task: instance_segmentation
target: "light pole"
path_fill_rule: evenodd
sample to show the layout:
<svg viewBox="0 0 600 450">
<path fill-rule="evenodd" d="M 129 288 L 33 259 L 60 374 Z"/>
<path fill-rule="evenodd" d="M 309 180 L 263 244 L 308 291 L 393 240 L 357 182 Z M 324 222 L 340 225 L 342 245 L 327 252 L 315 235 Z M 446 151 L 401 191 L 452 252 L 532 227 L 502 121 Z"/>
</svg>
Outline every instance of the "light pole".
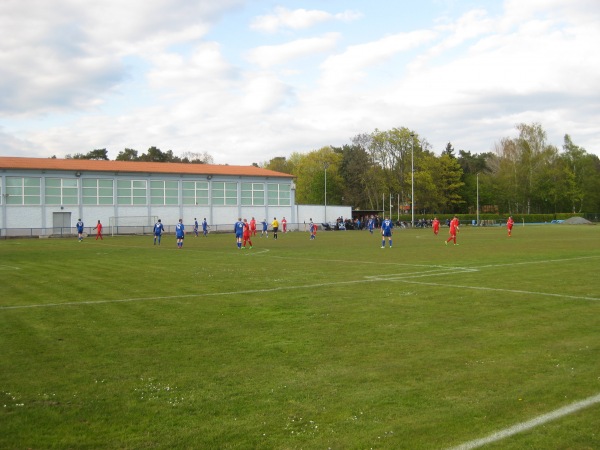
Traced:
<svg viewBox="0 0 600 450">
<path fill-rule="evenodd" d="M 477 207 L 476 205 L 477 211 L 476 209 L 477 215 L 477 225 L 478 227 L 480 223 L 479 218 L 479 171 L 476 175 L 477 197 Z"/>
<path fill-rule="evenodd" d="M 324 207 L 325 223 L 328 223 L 327 218 L 327 168 L 329 167 L 329 163 L 325 163 L 323 164 L 324 168 Z"/>
<path fill-rule="evenodd" d="M 414 228 L 415 219 L 414 218 L 414 162 L 414 133 L 410 133 L 411 141 L 411 228 Z"/>
</svg>

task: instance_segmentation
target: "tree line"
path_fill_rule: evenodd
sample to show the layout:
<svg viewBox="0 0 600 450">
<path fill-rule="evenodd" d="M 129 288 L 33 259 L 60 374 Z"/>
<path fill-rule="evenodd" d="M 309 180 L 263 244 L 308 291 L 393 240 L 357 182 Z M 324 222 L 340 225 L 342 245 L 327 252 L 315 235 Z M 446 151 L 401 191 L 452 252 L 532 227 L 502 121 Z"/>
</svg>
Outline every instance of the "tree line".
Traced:
<svg viewBox="0 0 600 450">
<path fill-rule="evenodd" d="M 205 152 L 204 153 L 186 152 L 180 157 L 175 155 L 172 150 L 164 152 L 154 146 L 148 149 L 146 153 L 139 154 L 137 150 L 126 148 L 118 154 L 115 160 L 120 161 L 160 162 L 188 163 L 195 164 L 213 164 L 213 158 Z M 73 155 L 66 155 L 66 159 L 108 160 L 109 160 L 107 150 L 105 149 L 95 149 L 85 154 L 81 153 L 77 153 Z"/>
<path fill-rule="evenodd" d="M 518 137 L 514 138 L 503 138 L 495 146 L 494 151 L 478 154 L 465 150 L 455 151 L 450 142 L 438 157 L 426 139 L 405 127 L 356 135 L 349 144 L 341 147 L 328 146 L 308 153 L 293 153 L 289 158 L 277 157 L 261 165 L 265 168 L 296 175 L 296 202 L 302 204 L 323 204 L 325 199 L 325 182 L 327 203 L 350 205 L 355 209 L 370 210 L 389 210 L 390 204 L 404 212 L 410 211 L 412 191 L 414 186 L 415 210 L 419 215 L 448 214 L 472 214 L 476 212 L 479 197 L 480 211 L 501 214 L 526 214 L 587 213 L 600 211 L 600 161 L 597 156 L 574 144 L 569 135 L 565 135 L 561 150 L 548 142 L 546 133 L 540 124 L 517 124 Z"/>
<path fill-rule="evenodd" d="M 539 123 L 525 124 L 516 124 L 517 138 L 502 138 L 490 152 L 476 154 L 460 149 L 457 153 L 450 142 L 438 157 L 427 140 L 406 127 L 360 134 L 352 138 L 350 143 L 341 147 L 327 146 L 306 153 L 294 152 L 288 157 L 276 157 L 267 162 L 252 165 L 294 175 L 296 187 L 296 204 L 319 204 L 350 205 L 355 209 L 368 210 L 389 210 L 390 204 L 399 213 L 411 211 L 413 187 L 415 211 L 420 215 L 447 214 L 474 214 L 479 203 L 481 212 L 507 214 L 600 213 L 600 159 L 574 143 L 569 135 L 565 135 L 561 149 L 547 142 L 547 134 Z M 186 152 L 180 158 L 170 150 L 164 152 L 153 146 L 143 153 L 127 148 L 119 153 L 115 160 L 122 161 L 171 162 L 203 164 L 213 164 L 213 158 L 207 153 Z M 85 159 L 108 160 L 107 149 L 97 149 L 84 154 L 67 155 L 67 159 Z"/>
</svg>

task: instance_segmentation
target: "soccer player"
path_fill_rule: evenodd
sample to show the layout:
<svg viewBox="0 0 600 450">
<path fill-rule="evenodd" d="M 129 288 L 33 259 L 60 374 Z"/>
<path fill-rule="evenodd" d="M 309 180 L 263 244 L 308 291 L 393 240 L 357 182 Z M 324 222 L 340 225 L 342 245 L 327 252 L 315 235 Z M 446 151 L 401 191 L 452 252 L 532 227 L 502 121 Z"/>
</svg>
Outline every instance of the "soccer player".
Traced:
<svg viewBox="0 0 600 450">
<path fill-rule="evenodd" d="M 254 217 L 252 217 L 249 223 L 251 236 L 256 236 L 256 221 Z"/>
<path fill-rule="evenodd" d="M 454 216 L 449 225 L 450 229 L 449 231 L 450 237 L 444 242 L 447 246 L 448 242 L 453 241 L 454 245 L 458 245 L 456 241 L 456 237 L 459 230 L 459 221 L 457 217 L 458 216 Z"/>
<path fill-rule="evenodd" d="M 178 248 L 182 249 L 183 245 L 184 237 L 185 233 L 184 229 L 184 225 L 181 218 L 179 221 L 175 228 Z"/>
<path fill-rule="evenodd" d="M 251 235 L 250 226 L 246 219 L 243 220 L 244 225 L 243 234 L 243 249 L 247 248 L 246 247 L 246 243 L 250 244 L 249 245 L 249 248 L 252 249 Z"/>
<path fill-rule="evenodd" d="M 511 237 L 512 233 L 512 229 L 514 224 L 514 220 L 513 219 L 510 215 L 507 221 L 507 225 L 508 237 Z"/>
<path fill-rule="evenodd" d="M 206 237 L 208 233 L 208 226 L 206 218 L 204 218 L 202 224 L 203 233 L 204 237 Z"/>
<path fill-rule="evenodd" d="M 282 219 L 282 232 L 285 234 L 287 231 L 287 221 L 284 216 Z"/>
<path fill-rule="evenodd" d="M 241 218 L 238 218 L 238 220 L 234 225 L 234 230 L 238 249 L 242 249 L 242 241 L 245 225 Z"/>
<path fill-rule="evenodd" d="M 80 217 L 77 223 L 76 222 L 76 227 L 78 234 L 78 241 L 81 242 L 83 238 L 84 224 Z"/>
<path fill-rule="evenodd" d="M 97 230 L 96 241 L 99 237 L 102 241 L 103 240 L 102 231 L 103 225 L 102 225 L 100 220 L 99 219 L 95 228 L 94 226 L 94 230 Z"/>
<path fill-rule="evenodd" d="M 311 240 L 315 240 L 316 239 L 317 229 L 318 231 L 318 226 L 317 224 L 312 222 L 312 218 L 311 220 Z"/>
<path fill-rule="evenodd" d="M 277 232 L 278 234 L 279 223 L 275 216 L 272 224 L 274 239 L 276 239 L 277 241 L 278 236 Z"/>
<path fill-rule="evenodd" d="M 268 224 L 266 218 L 261 222 L 262 226 L 261 236 L 262 238 L 263 234 L 268 238 Z"/>
<path fill-rule="evenodd" d="M 435 235 L 438 235 L 439 231 L 440 223 L 436 216 L 432 222 L 432 225 L 433 231 Z"/>
<path fill-rule="evenodd" d="M 370 233 L 371 234 L 373 234 L 373 232 L 375 224 L 375 219 L 373 215 L 371 215 L 368 221 L 368 222 L 367 226 Z"/>
<path fill-rule="evenodd" d="M 198 237 L 199 233 L 199 226 L 198 222 L 196 218 L 194 218 L 194 226 L 193 230 L 195 234 L 195 237 Z"/>
<path fill-rule="evenodd" d="M 385 240 L 386 236 L 388 238 L 389 248 L 392 248 L 392 235 L 393 223 L 390 219 L 386 217 L 382 223 L 381 228 L 382 240 L 382 244 L 381 248 L 385 248 Z"/>
<path fill-rule="evenodd" d="M 164 227 L 162 223 L 161 224 L 161 219 L 158 219 L 158 221 L 154 226 L 154 245 L 156 245 L 158 240 L 158 245 L 160 245 L 162 232 L 164 231 Z"/>
</svg>

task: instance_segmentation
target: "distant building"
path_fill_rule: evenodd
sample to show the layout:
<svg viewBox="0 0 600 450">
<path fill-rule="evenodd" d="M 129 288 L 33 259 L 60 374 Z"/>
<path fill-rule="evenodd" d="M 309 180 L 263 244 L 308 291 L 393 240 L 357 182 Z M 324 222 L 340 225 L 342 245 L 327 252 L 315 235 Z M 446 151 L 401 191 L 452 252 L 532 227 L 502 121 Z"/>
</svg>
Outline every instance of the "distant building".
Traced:
<svg viewBox="0 0 600 450">
<path fill-rule="evenodd" d="M 297 222 L 296 214 L 294 176 L 253 166 L 243 166 L 67 159 L 0 157 L 0 229 L 5 231 L 11 229 L 59 229 L 72 228 L 79 218 L 92 228 L 99 219 L 107 226 L 126 222 L 149 221 L 160 218 L 165 225 L 177 223 L 180 217 L 187 224 L 192 224 L 195 218 L 206 218 L 209 224 L 233 224 L 238 217 L 288 217 L 291 223 Z"/>
</svg>

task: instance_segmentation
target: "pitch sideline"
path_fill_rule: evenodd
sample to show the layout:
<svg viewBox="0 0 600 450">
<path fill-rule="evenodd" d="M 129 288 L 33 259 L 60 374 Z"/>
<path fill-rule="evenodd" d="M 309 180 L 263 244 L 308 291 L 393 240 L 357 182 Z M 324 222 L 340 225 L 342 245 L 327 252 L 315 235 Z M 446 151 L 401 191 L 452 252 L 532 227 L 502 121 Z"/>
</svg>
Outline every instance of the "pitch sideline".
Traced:
<svg viewBox="0 0 600 450">
<path fill-rule="evenodd" d="M 531 420 L 517 424 L 513 426 L 491 434 L 483 438 L 470 441 L 455 447 L 450 448 L 447 450 L 471 450 L 487 444 L 496 442 L 506 438 L 546 423 L 563 417 L 585 408 L 592 406 L 600 402 L 600 393 L 580 401 L 571 404 L 535 418 Z"/>
</svg>

